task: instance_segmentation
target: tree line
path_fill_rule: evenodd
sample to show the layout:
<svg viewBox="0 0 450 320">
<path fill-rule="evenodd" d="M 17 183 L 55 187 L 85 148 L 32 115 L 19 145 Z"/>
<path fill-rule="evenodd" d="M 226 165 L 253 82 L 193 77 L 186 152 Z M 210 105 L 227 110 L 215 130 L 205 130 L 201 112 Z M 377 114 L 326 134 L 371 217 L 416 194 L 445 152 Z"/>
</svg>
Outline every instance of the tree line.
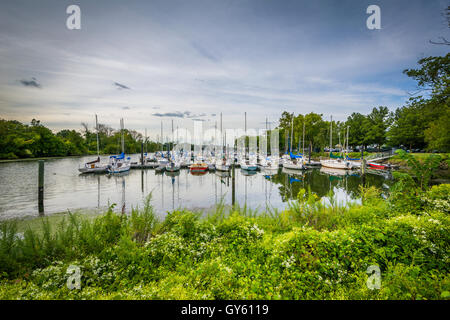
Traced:
<svg viewBox="0 0 450 320">
<path fill-rule="evenodd" d="M 86 124 L 82 124 L 83 132 L 65 129 L 60 131 L 55 134 L 48 128 L 41 124 L 39 120 L 33 119 L 29 125 L 18 122 L 20 121 L 0 119 L 0 159 L 6 159 L 29 158 L 43 157 L 70 156 L 96 154 L 97 150 L 97 144 L 96 131 L 91 131 Z M 99 149 L 101 154 L 115 154 L 121 152 L 121 132 L 103 124 L 99 124 Z M 124 144 L 126 153 L 137 153 L 141 151 L 142 134 L 132 130 L 124 129 Z M 160 144 L 152 141 L 145 141 L 145 149 L 152 152 L 160 148 Z"/>
<path fill-rule="evenodd" d="M 365 148 L 372 146 L 379 149 L 383 147 L 401 147 L 407 149 L 446 152 L 450 152 L 450 110 L 449 106 L 450 96 L 450 53 L 441 57 L 429 57 L 418 60 L 419 68 L 403 70 L 406 75 L 417 81 L 418 91 L 402 106 L 391 113 L 386 106 L 374 107 L 370 114 L 353 113 L 344 121 L 332 121 L 333 131 L 332 143 L 333 147 L 344 144 L 346 128 L 349 128 L 348 146 L 352 147 L 361 146 Z M 96 138 L 96 131 L 91 131 L 86 124 L 82 124 L 82 132 L 65 129 L 54 133 L 34 118 L 29 125 L 13 120 L 0 120 L 0 159 L 8 159 L 95 154 L 97 149 Z M 330 132 L 330 122 L 321 114 L 314 113 L 294 115 L 285 111 L 279 120 L 280 140 L 280 151 L 287 150 L 292 143 L 293 150 L 301 150 L 303 139 L 303 123 L 305 126 L 305 150 L 311 145 L 315 151 L 320 151 L 329 146 Z M 120 152 L 121 131 L 99 123 L 99 148 L 101 154 L 114 154 Z M 136 131 L 124 129 L 125 153 L 140 153 L 143 136 Z M 161 149 L 161 143 L 146 140 L 144 149 L 150 153 Z M 293 134 L 291 138 L 291 121 L 293 121 Z M 168 149 L 169 145 L 165 143 L 164 150 Z"/>
<path fill-rule="evenodd" d="M 429 57 L 418 60 L 419 68 L 404 70 L 404 74 L 417 81 L 417 92 L 413 93 L 405 105 L 391 112 L 384 106 L 374 107 L 370 113 L 365 115 L 357 112 L 353 113 L 344 121 L 333 121 L 333 134 L 332 141 L 333 147 L 344 143 L 346 128 L 349 127 L 349 137 L 348 145 L 352 147 L 365 147 L 372 146 L 379 149 L 383 146 L 390 147 L 400 147 L 405 149 L 446 152 L 450 152 L 450 110 L 449 106 L 450 96 L 450 54 L 440 57 Z M 317 152 L 330 144 L 330 121 L 324 120 L 323 115 L 315 113 L 293 115 L 295 114 L 284 111 L 279 121 L 281 150 L 287 150 L 292 142 L 292 149 L 302 149 L 303 124 L 305 124 L 305 149 L 309 148 L 310 142 Z"/>
</svg>

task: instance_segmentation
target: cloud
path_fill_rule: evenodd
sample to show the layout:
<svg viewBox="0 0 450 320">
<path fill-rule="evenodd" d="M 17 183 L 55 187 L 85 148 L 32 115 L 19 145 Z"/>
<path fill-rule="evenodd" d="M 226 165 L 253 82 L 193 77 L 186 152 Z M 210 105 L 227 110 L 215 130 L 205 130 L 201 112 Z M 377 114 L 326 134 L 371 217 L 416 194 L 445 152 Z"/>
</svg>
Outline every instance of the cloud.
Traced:
<svg viewBox="0 0 450 320">
<path fill-rule="evenodd" d="M 160 117 L 173 117 L 184 118 L 184 113 L 178 112 L 169 112 L 165 113 L 153 113 L 153 116 Z"/>
<path fill-rule="evenodd" d="M 120 90 L 125 89 L 131 89 L 125 85 L 121 84 L 117 82 L 114 82 L 114 85 L 118 87 L 117 88 Z"/>
<path fill-rule="evenodd" d="M 157 113 L 153 113 L 153 116 L 160 117 L 169 117 L 186 118 L 196 120 L 198 119 L 192 119 L 194 118 L 203 117 L 208 115 L 206 113 L 194 114 L 189 111 L 179 112 L 181 111 L 174 111 L 176 112 Z"/>
<path fill-rule="evenodd" d="M 127 106 L 122 107 L 123 110 L 130 110 L 131 108 Z"/>
<path fill-rule="evenodd" d="M 26 80 L 24 79 L 20 80 L 20 83 L 25 86 L 28 87 L 42 88 L 40 82 L 39 84 L 36 78 L 32 77 L 31 80 Z"/>
<path fill-rule="evenodd" d="M 192 47 L 203 57 L 213 62 L 217 62 L 219 61 L 217 57 L 212 54 L 211 53 L 210 51 L 205 49 L 205 48 L 194 41 L 192 41 L 191 44 Z"/>
</svg>

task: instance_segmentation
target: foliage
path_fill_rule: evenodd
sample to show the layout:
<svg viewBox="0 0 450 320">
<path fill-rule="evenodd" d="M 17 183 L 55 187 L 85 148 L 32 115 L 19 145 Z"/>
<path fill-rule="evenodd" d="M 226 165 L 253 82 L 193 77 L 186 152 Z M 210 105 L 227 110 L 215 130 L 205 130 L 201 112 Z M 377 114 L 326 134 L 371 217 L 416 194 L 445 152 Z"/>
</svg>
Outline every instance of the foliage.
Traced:
<svg viewBox="0 0 450 320">
<path fill-rule="evenodd" d="M 67 219 L 55 227 L 43 218 L 42 233 L 28 230 L 20 237 L 13 221 L 2 223 L 0 231 L 0 299 L 409 299 L 444 299 L 450 290 L 449 263 L 450 236 L 449 197 L 450 185 L 441 185 L 423 190 L 420 204 L 407 211 L 397 210 L 395 204 L 400 198 L 383 200 L 378 190 L 373 188 L 361 188 L 362 204 L 347 206 L 336 203 L 332 194 L 320 198 L 309 190 L 301 189 L 289 208 L 284 211 L 255 215 L 237 207 L 225 212 L 223 206 L 206 217 L 187 211 L 172 211 L 161 222 L 155 216 L 148 197 L 142 209 L 134 208 L 130 216 L 114 213 L 112 206 L 104 215 L 91 219 L 80 219 L 78 215 L 69 214 Z M 69 290 L 66 285 L 68 277 L 66 270 L 70 264 L 81 268 L 81 289 Z M 372 264 L 381 268 L 381 289 L 371 291 L 366 284 L 368 277 L 366 270 Z"/>
<path fill-rule="evenodd" d="M 26 125 L 16 121 L 9 121 L 0 119 L 0 159 L 10 159 L 61 156 L 71 156 L 91 154 L 95 154 L 97 149 L 96 140 L 96 134 L 90 131 L 87 125 L 84 123 L 84 134 L 73 130 L 64 129 L 55 134 L 49 129 L 42 125 L 39 120 L 33 119 L 30 125 Z M 105 125 L 99 124 L 99 148 L 101 153 L 107 154 L 120 153 L 120 141 L 121 135 L 120 130 L 115 130 Z M 136 153 L 140 152 L 141 148 L 142 135 L 135 131 L 124 129 L 125 152 L 130 153 Z M 161 146 L 154 142 L 150 141 L 146 141 L 145 150 L 152 152 L 158 150 Z"/>
<path fill-rule="evenodd" d="M 431 177 L 436 170 L 439 166 L 441 158 L 439 155 L 433 154 L 429 155 L 422 163 L 412 155 L 408 153 L 403 150 L 398 150 L 397 153 L 401 159 L 406 161 L 409 168 L 412 174 L 415 178 L 418 187 L 423 190 L 427 188 Z"/>
</svg>

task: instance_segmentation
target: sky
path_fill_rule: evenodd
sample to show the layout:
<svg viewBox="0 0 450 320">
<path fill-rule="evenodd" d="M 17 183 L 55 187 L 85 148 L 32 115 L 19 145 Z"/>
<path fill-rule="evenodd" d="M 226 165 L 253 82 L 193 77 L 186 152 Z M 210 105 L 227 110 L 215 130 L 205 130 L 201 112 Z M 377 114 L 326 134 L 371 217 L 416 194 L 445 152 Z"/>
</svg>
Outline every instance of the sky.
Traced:
<svg viewBox="0 0 450 320">
<path fill-rule="evenodd" d="M 450 2 L 435 0 L 421 1 L 307 0 L 130 0 L 126 1 L 2 0 L 0 4 L 0 118 L 28 123 L 35 118 L 54 131 L 66 128 L 80 130 L 82 121 L 94 127 L 94 115 L 98 114 L 99 122 L 118 128 L 121 117 L 127 127 L 156 138 L 162 121 L 166 134 L 173 119 L 175 127 L 192 129 L 194 120 L 202 120 L 205 128 L 213 127 L 223 113 L 223 128 L 243 128 L 245 111 L 249 128 L 264 128 L 266 116 L 274 127 L 283 111 L 302 113 L 316 112 L 337 120 L 345 120 L 352 112 L 369 113 L 373 107 L 386 106 L 391 110 L 404 105 L 416 87 L 416 82 L 402 73 L 404 69 L 417 67 L 417 59 L 446 54 L 449 47 L 430 44 L 428 40 L 437 40 L 441 36 L 449 38 L 449 28 L 442 13 Z M 74 3 L 81 8 L 81 30 L 68 30 L 66 8 Z M 369 30 L 366 25 L 368 5 L 377 4 L 381 10 L 381 30 Z"/>
</svg>

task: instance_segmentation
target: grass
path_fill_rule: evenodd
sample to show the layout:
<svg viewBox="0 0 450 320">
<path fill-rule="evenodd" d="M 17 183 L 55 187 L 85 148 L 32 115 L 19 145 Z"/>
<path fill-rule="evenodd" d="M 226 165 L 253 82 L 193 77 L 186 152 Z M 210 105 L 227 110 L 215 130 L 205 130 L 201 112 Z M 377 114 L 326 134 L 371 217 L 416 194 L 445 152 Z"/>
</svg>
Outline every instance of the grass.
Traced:
<svg viewBox="0 0 450 320">
<path fill-rule="evenodd" d="M 21 237 L 17 237 L 18 226 L 16 221 L 3 222 L 0 227 L 0 299 L 447 299 L 450 295 L 450 266 L 449 262 L 450 242 L 450 185 L 440 185 L 423 192 L 419 197 L 409 199 L 401 189 L 396 196 L 383 201 L 378 190 L 371 188 L 361 188 L 362 204 L 347 206 L 337 203 L 330 193 L 327 202 L 308 190 L 301 190 L 288 209 L 258 213 L 245 207 L 226 208 L 221 202 L 214 212 L 204 215 L 184 210 L 171 211 L 164 219 L 158 219 L 153 210 L 149 196 L 141 208 L 134 208 L 129 216 L 115 213 L 112 207 L 102 215 L 88 218 L 75 214 L 68 214 L 55 220 L 44 218 L 28 228 Z M 382 280 L 380 290 L 371 290 L 367 285 L 367 267 L 377 265 L 381 270 Z M 81 269 L 80 288 L 71 290 L 67 286 L 69 266 L 77 266 Z"/>
</svg>

